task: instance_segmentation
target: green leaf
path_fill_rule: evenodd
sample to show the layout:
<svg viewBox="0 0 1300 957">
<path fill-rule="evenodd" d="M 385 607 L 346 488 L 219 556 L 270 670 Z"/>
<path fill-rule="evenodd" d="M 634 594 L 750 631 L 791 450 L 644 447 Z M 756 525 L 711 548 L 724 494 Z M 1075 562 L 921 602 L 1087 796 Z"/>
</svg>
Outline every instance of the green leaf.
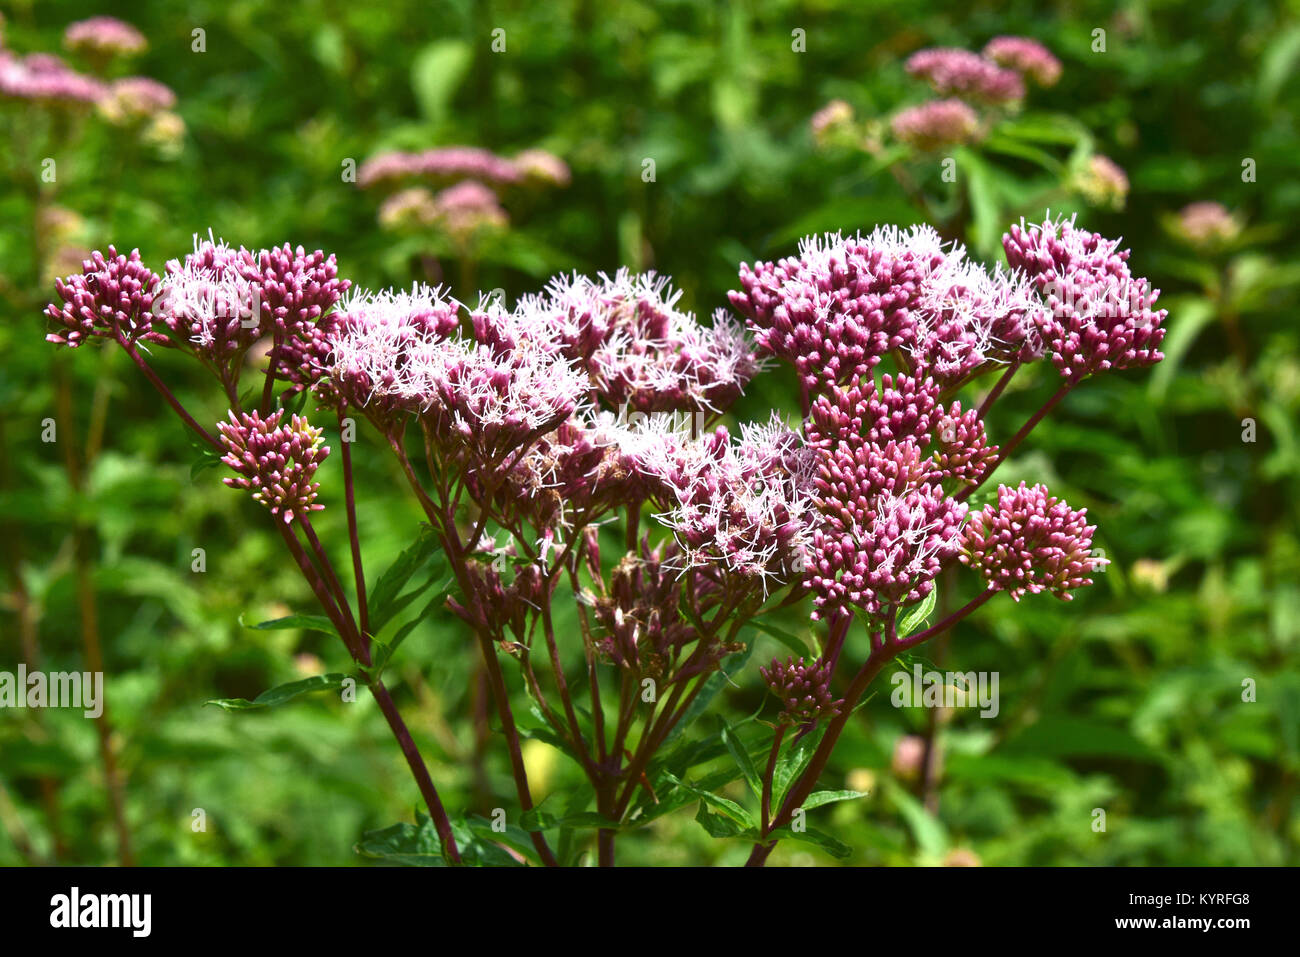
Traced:
<svg viewBox="0 0 1300 957">
<path fill-rule="evenodd" d="M 931 589 L 928 595 L 919 603 L 911 608 L 898 626 L 898 638 L 905 638 L 921 630 L 926 620 L 934 610 L 937 601 L 938 585 L 936 584 Z"/>
<path fill-rule="evenodd" d="M 248 625 L 244 623 L 241 616 L 240 623 L 249 629 L 266 631 L 298 629 L 315 631 L 331 635 L 338 636 L 338 632 L 327 616 L 304 614 L 294 614 L 280 618 L 266 621 L 253 625 Z"/>
<path fill-rule="evenodd" d="M 779 758 L 773 777 L 772 797 L 773 807 L 780 807 L 788 789 L 808 765 L 826 729 L 827 725 L 823 724 L 801 738 Z"/>
<path fill-rule="evenodd" d="M 826 833 L 813 828 L 806 828 L 801 831 L 796 831 L 790 828 L 780 828 L 774 834 L 803 843 L 814 845 L 838 860 L 846 860 L 852 857 L 852 848 Z"/>
<path fill-rule="evenodd" d="M 441 123 L 448 115 L 452 98 L 465 76 L 473 57 L 467 44 L 461 40 L 445 39 L 427 45 L 415 55 L 411 68 L 412 88 L 422 113 L 427 119 L 436 124 Z"/>
<path fill-rule="evenodd" d="M 936 817 L 929 813 L 917 799 L 892 781 L 885 781 L 886 794 L 904 819 L 921 851 L 932 858 L 941 858 L 948 848 L 948 838 L 944 826 Z"/>
<path fill-rule="evenodd" d="M 800 806 L 803 810 L 807 811 L 825 805 L 850 800 L 854 800 L 868 796 L 869 792 L 852 790 L 828 790 L 811 793 Z"/>
<path fill-rule="evenodd" d="M 761 797 L 762 791 L 762 784 L 760 775 L 751 757 L 737 734 L 729 725 L 724 722 L 721 734 L 724 744 L 739 768 L 751 790 L 756 797 Z"/>
<path fill-rule="evenodd" d="M 418 592 L 399 597 L 402 590 L 413 576 L 439 548 L 438 537 L 430 525 L 422 524 L 415 541 L 402 552 L 389 568 L 382 573 L 368 593 L 368 605 L 371 633 L 378 634 L 387 622 L 413 599 Z M 445 560 L 440 554 L 439 572 Z"/>
<path fill-rule="evenodd" d="M 757 822 L 748 811 L 733 801 L 681 781 L 671 774 L 665 773 L 665 777 L 672 783 L 684 789 L 698 798 L 710 807 L 724 815 L 745 829 L 757 829 Z"/>
<path fill-rule="evenodd" d="M 758 838 L 757 828 L 752 825 L 748 827 L 743 826 L 727 815 L 709 813 L 708 802 L 701 799 L 695 819 L 712 838 L 732 838 L 748 834 Z"/>
<path fill-rule="evenodd" d="M 447 866 L 442 856 L 437 834 L 427 816 L 419 826 L 404 822 L 364 833 L 362 839 L 355 847 L 356 852 L 364 856 L 407 866 Z"/>
<path fill-rule="evenodd" d="M 259 709 L 278 705 L 304 694 L 340 689 L 350 676 L 340 673 L 328 673 L 281 685 L 264 692 L 251 701 L 242 698 L 220 699 L 209 700 L 205 704 L 216 706 L 228 711 L 238 711 Z"/>
<path fill-rule="evenodd" d="M 797 655 L 804 656 L 817 653 L 808 643 L 793 633 L 775 626 L 765 621 L 761 618 L 754 618 L 746 625 L 774 638 Z"/>
</svg>

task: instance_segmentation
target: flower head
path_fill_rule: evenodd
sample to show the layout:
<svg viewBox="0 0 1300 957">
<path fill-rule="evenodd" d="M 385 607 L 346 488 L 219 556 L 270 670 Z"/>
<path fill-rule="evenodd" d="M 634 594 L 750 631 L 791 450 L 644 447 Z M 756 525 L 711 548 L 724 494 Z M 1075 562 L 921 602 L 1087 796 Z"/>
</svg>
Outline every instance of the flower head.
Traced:
<svg viewBox="0 0 1300 957">
<path fill-rule="evenodd" d="M 1043 44 L 1029 38 L 1014 36 L 999 36 L 988 42 L 983 51 L 984 57 L 1001 66 L 1009 68 L 1029 77 L 1041 87 L 1052 87 L 1060 79 L 1062 64 Z"/>
<path fill-rule="evenodd" d="M 972 108 L 958 98 L 931 101 L 900 111 L 891 119 L 891 129 L 895 137 L 921 150 L 932 151 L 943 147 L 968 143 L 978 138 L 980 129 L 979 118 Z"/>
<path fill-rule="evenodd" d="M 101 81 L 74 71 L 57 57 L 50 54 L 30 54 L 25 57 L 20 57 L 0 48 L 0 95 L 22 99 L 39 101 L 51 106 L 76 106 L 98 103 L 106 94 L 107 88 Z"/>
<path fill-rule="evenodd" d="M 1129 191 L 1129 180 L 1123 169 L 1106 155 L 1095 154 L 1089 157 L 1082 170 L 1072 178 L 1072 185 L 1091 205 L 1122 209 Z"/>
<path fill-rule="evenodd" d="M 250 346 L 262 333 L 260 286 L 257 281 L 255 255 L 242 247 L 237 250 L 212 237 L 201 241 L 196 233 L 193 252 L 181 260 L 169 260 L 159 292 L 159 312 L 165 324 L 186 341 L 201 355 L 218 362 L 230 359 Z"/>
<path fill-rule="evenodd" d="M 999 485 L 997 503 L 971 516 L 962 535 L 960 561 L 982 572 L 990 588 L 1006 591 L 1017 601 L 1026 593 L 1050 591 L 1060 599 L 1071 600 L 1071 589 L 1091 584 L 1090 572 L 1107 564 L 1107 559 L 1092 556 L 1091 545 L 1095 527 L 1086 524 L 1086 509 L 1072 510 L 1066 503 L 1051 496 L 1044 485 L 1027 486 L 1023 481 L 1017 489 Z"/>
<path fill-rule="evenodd" d="M 82 265 L 82 274 L 55 280 L 56 293 L 63 303 L 47 305 L 46 315 L 62 328 L 46 336 L 48 341 L 75 348 L 91 336 L 107 337 L 126 343 L 141 339 L 164 342 L 166 337 L 152 332 L 152 306 L 159 279 L 142 261 L 136 249 L 128 255 L 119 254 L 110 244 L 107 256 L 96 250 Z"/>
<path fill-rule="evenodd" d="M 845 702 L 841 699 L 834 699 L 830 689 L 832 667 L 830 662 L 819 659 L 807 662 L 801 657 L 797 660 L 790 656 L 784 664 L 777 657 L 766 667 L 760 669 L 760 674 L 770 690 L 782 703 L 783 709 L 778 718 L 778 723 L 786 726 L 833 718 L 838 714 Z"/>
<path fill-rule="evenodd" d="M 1180 212 L 1176 221 L 1177 230 L 1180 236 L 1192 245 L 1209 248 L 1232 242 L 1240 235 L 1243 227 L 1239 218 L 1230 213 L 1223 204 L 1212 201 L 1199 201 L 1187 205 Z"/>
<path fill-rule="evenodd" d="M 129 24 L 109 16 L 96 16 L 69 24 L 64 33 L 64 43 L 67 49 L 101 55 L 132 55 L 142 52 L 147 46 L 147 41 L 141 32 Z"/>
<path fill-rule="evenodd" d="M 1043 343 L 1059 373 L 1071 383 L 1097 372 L 1150 365 L 1164 358 L 1158 350 L 1166 332 L 1161 324 L 1168 313 L 1153 308 L 1160 291 L 1151 288 L 1146 278 L 1133 277 L 1128 266 L 1129 250 L 1119 250 L 1117 242 L 1076 227 L 1073 218 L 1031 226 L 1013 225 L 1002 241 L 1011 267 L 1022 271 L 1035 285 L 1051 313 L 1040 321 Z"/>
<path fill-rule="evenodd" d="M 221 460 L 238 474 L 223 480 L 229 487 L 251 490 L 253 498 L 286 523 L 325 506 L 314 503 L 319 487 L 313 480 L 317 467 L 329 453 L 329 448 L 322 446 L 322 429 L 310 427 L 305 417 L 294 415 L 287 425 L 280 425 L 284 410 L 278 410 L 265 418 L 256 413 L 229 413 L 229 421 L 217 424 L 221 440 L 228 450 Z"/>
<path fill-rule="evenodd" d="M 149 119 L 175 106 L 177 98 L 171 88 L 149 77 L 135 76 L 114 81 L 99 102 L 99 110 L 111 123 L 124 124 L 133 121 Z"/>
<path fill-rule="evenodd" d="M 925 280 L 950 257 L 962 255 L 947 248 L 933 228 L 922 226 L 904 230 L 882 226 L 867 236 L 844 237 L 837 233 L 802 241 L 799 256 L 740 268 L 741 290 L 729 293 L 732 304 L 745 315 L 761 349 L 794 364 L 807 391 L 867 375 L 885 354 L 914 338 L 914 309 Z"/>
<path fill-rule="evenodd" d="M 907 61 L 905 67 L 909 74 L 925 79 L 939 95 L 953 95 L 978 101 L 996 104 L 1022 100 L 1025 93 L 1023 80 L 1017 72 L 1003 68 L 969 51 L 953 48 L 931 48 L 914 53 Z"/>
<path fill-rule="evenodd" d="M 515 156 L 512 161 L 525 182 L 539 186 L 567 187 L 571 181 L 571 173 L 567 164 L 560 158 L 554 154 L 542 149 L 527 149 Z"/>
</svg>

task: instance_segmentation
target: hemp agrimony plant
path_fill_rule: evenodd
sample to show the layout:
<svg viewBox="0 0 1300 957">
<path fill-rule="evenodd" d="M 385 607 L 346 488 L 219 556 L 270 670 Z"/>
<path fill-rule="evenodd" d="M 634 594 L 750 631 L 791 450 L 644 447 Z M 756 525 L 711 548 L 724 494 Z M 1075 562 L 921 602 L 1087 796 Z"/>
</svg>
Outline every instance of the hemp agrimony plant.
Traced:
<svg viewBox="0 0 1300 957">
<path fill-rule="evenodd" d="M 986 269 L 927 227 L 805 239 L 796 257 L 741 267 L 739 289 L 708 326 L 678 308 L 680 294 L 656 275 L 562 276 L 510 308 L 494 298 L 469 309 L 437 288 L 361 293 L 339 278 L 334 257 L 289 246 L 255 252 L 205 240 L 161 273 L 111 248 L 56 285 L 49 340 L 73 348 L 100 337 L 117 344 L 228 471 L 226 485 L 252 493 L 318 600 L 319 626 L 339 637 L 393 730 L 429 811 L 419 831 L 387 834 L 389 851 L 435 855 L 445 863 L 573 863 L 579 835 L 592 832 L 600 865 L 613 865 L 618 835 L 691 804 L 709 835 L 751 844 L 750 864 L 762 865 L 780 839 L 808 840 L 839 856 L 849 852 L 835 837 L 801 825 L 805 813 L 856 792 L 815 790 L 839 737 L 874 679 L 894 658 L 945 632 L 995 596 L 1049 593 L 1067 601 L 1099 565 L 1086 517 L 1036 484 L 985 490 L 997 469 L 1049 412 L 1090 375 L 1158 362 L 1164 314 L 1117 244 L 1062 220 L 1012 227 L 1003 240 L 1010 268 Z M 507 828 L 449 814 L 385 685 L 382 673 L 415 622 L 393 629 L 394 616 L 430 585 L 403 590 L 434 554 L 449 583 L 425 608 L 450 607 L 482 661 L 519 801 Z M 324 495 L 314 476 L 324 457 L 319 418 L 364 419 L 390 450 L 426 520 L 413 545 L 375 580 L 364 572 L 348 431 L 342 428 L 343 487 Z M 580 765 L 590 792 L 559 815 L 534 806 L 506 669 L 519 671 L 539 736 Z M 148 364 L 152 348 L 180 349 L 210 370 L 231 405 L 227 421 L 210 428 L 192 418 Z M 719 421 L 748 383 L 774 359 L 795 367 L 802 421 L 767 420 L 732 432 Z M 1044 359 L 1056 367 L 1061 386 L 999 447 L 985 434 L 985 414 L 1022 367 Z M 767 612 L 801 603 L 816 624 L 818 650 L 746 670 L 751 643 Z M 720 737 L 691 741 L 683 733 L 728 681 L 765 681 L 775 699 L 745 732 L 724 722 Z M 980 582 L 975 598 L 929 627 L 938 574 L 965 566 Z M 311 523 L 326 498 L 346 510 L 349 541 L 328 550 Z M 242 392 L 246 352 L 269 343 L 263 381 Z M 748 807 L 714 792 L 739 776 L 753 793 Z M 730 756 L 734 771 L 693 777 L 699 765 Z M 855 626 L 870 636 L 865 657 L 846 641 Z M 311 688 L 286 686 L 267 694 L 276 701 Z M 977 401 L 960 398 L 991 374 Z M 347 551 L 351 574 L 330 557 Z"/>
</svg>

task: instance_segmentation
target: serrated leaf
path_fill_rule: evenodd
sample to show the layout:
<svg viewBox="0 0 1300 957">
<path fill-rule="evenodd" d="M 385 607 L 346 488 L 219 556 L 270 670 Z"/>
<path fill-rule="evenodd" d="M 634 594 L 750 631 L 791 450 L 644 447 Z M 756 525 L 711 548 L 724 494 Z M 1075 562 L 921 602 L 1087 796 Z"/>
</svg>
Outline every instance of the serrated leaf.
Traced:
<svg viewBox="0 0 1300 957">
<path fill-rule="evenodd" d="M 401 591 L 413 576 L 439 548 L 438 537 L 430 525 L 422 524 L 416 538 L 379 577 L 368 593 L 368 606 L 370 614 L 370 626 L 372 634 L 378 634 L 391 618 L 405 607 L 415 595 L 400 596 Z"/>
<path fill-rule="evenodd" d="M 826 725 L 822 724 L 801 738 L 786 751 L 778 760 L 773 777 L 772 797 L 773 807 L 780 807 L 788 789 L 808 765 L 826 729 Z"/>
<path fill-rule="evenodd" d="M 251 701 L 242 698 L 216 699 L 209 700 L 204 704 L 216 706 L 228 711 L 254 710 L 278 705 L 304 694 L 340 689 L 350 676 L 340 673 L 328 673 L 281 685 L 264 692 Z"/>
</svg>

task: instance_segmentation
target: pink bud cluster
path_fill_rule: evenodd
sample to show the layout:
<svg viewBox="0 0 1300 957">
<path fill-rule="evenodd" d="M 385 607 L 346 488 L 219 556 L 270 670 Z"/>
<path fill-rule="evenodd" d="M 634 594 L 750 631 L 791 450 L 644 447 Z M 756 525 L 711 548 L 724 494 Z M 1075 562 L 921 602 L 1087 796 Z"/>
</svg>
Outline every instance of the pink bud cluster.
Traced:
<svg viewBox="0 0 1300 957">
<path fill-rule="evenodd" d="M 699 633 L 695 625 L 678 614 L 686 584 L 681 572 L 680 550 L 672 540 L 653 548 L 643 539 L 637 552 L 627 554 L 611 572 L 607 593 L 592 597 L 593 616 L 605 635 L 596 641 L 596 649 L 605 660 L 640 677 L 660 679 L 670 674 L 678 681 L 711 668 L 733 648 Z M 717 605 L 719 589 L 705 576 L 692 572 L 695 599 L 703 612 Z M 671 666 L 682 651 L 703 636 L 708 643 L 694 658 L 693 668 L 687 674 Z"/>
<path fill-rule="evenodd" d="M 954 48 L 930 48 L 915 53 L 905 62 L 908 74 L 925 79 L 939 95 L 955 95 L 987 103 L 1006 103 L 1023 99 L 1025 92 L 1024 82 L 1019 73 L 999 66 L 994 62 L 970 51 Z"/>
<path fill-rule="evenodd" d="M 760 674 L 772 693 L 781 701 L 783 708 L 777 719 L 779 724 L 787 726 L 834 718 L 844 705 L 843 699 L 835 699 L 830 689 L 830 681 L 833 669 L 831 662 L 819 659 L 809 662 L 791 657 L 784 663 L 774 658 L 768 666 L 760 668 Z"/>
<path fill-rule="evenodd" d="M 46 336 L 47 341 L 75 348 L 92 336 L 111 338 L 127 344 L 141 338 L 150 341 L 166 341 L 160 334 L 152 332 L 152 309 L 159 278 L 142 262 L 137 249 L 127 255 L 119 254 L 110 244 L 107 256 L 97 251 L 82 263 L 82 274 L 55 280 L 56 293 L 63 303 L 47 305 L 46 314 L 60 328 Z"/>
<path fill-rule="evenodd" d="M 64 33 L 64 45 L 70 50 L 99 55 L 132 55 L 142 52 L 148 44 L 143 34 L 130 24 L 109 16 L 95 16 L 87 19 L 69 24 Z"/>
<path fill-rule="evenodd" d="M 945 146 L 968 143 L 977 139 L 980 128 L 979 117 L 971 107 L 959 99 L 951 98 L 931 101 L 898 112 L 891 120 L 891 130 L 896 138 L 923 151 L 935 150 Z"/>
<path fill-rule="evenodd" d="M 510 160 L 478 147 L 456 146 L 432 149 L 421 152 L 408 152 L 394 151 L 381 153 L 363 163 L 358 171 L 357 182 L 360 187 L 365 188 L 386 182 L 410 179 L 428 179 L 450 181 L 469 179 L 497 185 L 506 185 L 518 182 L 523 174 L 517 165 Z"/>
<path fill-rule="evenodd" d="M 0 95 L 19 99 L 39 101 L 49 105 L 95 104 L 104 97 L 108 89 L 101 81 L 75 71 L 55 55 L 39 53 L 18 56 L 7 50 L 0 50 Z"/>
<path fill-rule="evenodd" d="M 1160 295 L 1145 278 L 1133 277 L 1128 265 L 1129 250 L 1119 250 L 1117 242 L 1076 227 L 1073 218 L 1031 226 L 1013 225 L 1002 241 L 1009 263 L 1032 279 L 1050 312 L 1041 322 L 1041 335 L 1051 359 L 1061 376 L 1071 383 L 1098 372 L 1152 365 L 1164 356 L 1157 350 L 1166 333 L 1161 324 L 1168 313 L 1152 308 Z"/>
<path fill-rule="evenodd" d="M 1062 72 L 1062 66 L 1059 60 L 1040 43 L 1029 38 L 1014 36 L 998 36 L 988 42 L 983 51 L 983 56 L 998 65 L 1012 69 L 1028 77 L 1040 86 L 1050 87 L 1058 81 Z"/>
<path fill-rule="evenodd" d="M 229 422 L 218 423 L 221 442 L 228 450 L 221 460 L 238 474 L 223 480 L 229 487 L 251 490 L 253 498 L 286 523 L 325 506 L 314 503 L 319 487 L 313 479 L 319 465 L 329 453 L 329 447 L 322 447 L 322 429 L 310 427 L 305 417 L 293 415 L 287 425 L 280 425 L 284 411 L 279 410 L 264 418 L 257 413 L 229 413 Z"/>
<path fill-rule="evenodd" d="M 1092 555 L 1092 537 L 1096 527 L 1086 524 L 1086 509 L 1072 510 L 1066 503 L 1050 496 L 1044 485 L 1027 486 L 1023 481 L 1017 489 L 999 485 L 997 502 L 972 516 L 962 535 L 960 561 L 980 571 L 991 589 L 1007 592 L 1017 602 L 1026 593 L 1049 591 L 1062 600 L 1071 600 L 1070 590 L 1092 584 L 1089 573 L 1106 564 L 1108 560 Z"/>
</svg>

